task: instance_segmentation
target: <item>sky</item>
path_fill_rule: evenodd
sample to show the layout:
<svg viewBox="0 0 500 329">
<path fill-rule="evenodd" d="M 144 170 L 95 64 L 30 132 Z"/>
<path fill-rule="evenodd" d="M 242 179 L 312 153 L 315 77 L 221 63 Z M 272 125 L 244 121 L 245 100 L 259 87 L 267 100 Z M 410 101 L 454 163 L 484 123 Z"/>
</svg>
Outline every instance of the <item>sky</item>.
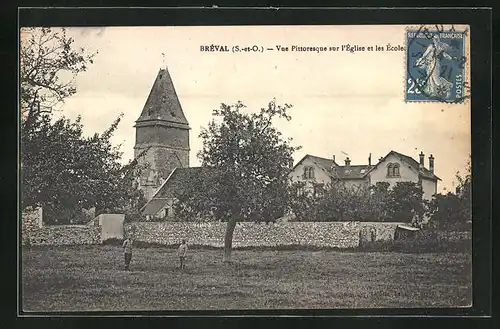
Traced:
<svg viewBox="0 0 500 329">
<path fill-rule="evenodd" d="M 313 52 L 272 51 L 256 52 L 201 52 L 199 46 L 221 45 L 246 47 L 255 45 L 266 48 L 301 46 L 339 46 L 348 44 L 362 46 L 405 45 L 405 26 L 389 25 L 372 26 L 292 26 L 198 27 L 99 27 L 69 28 L 67 33 L 75 39 L 75 46 L 84 48 L 90 52 L 98 51 L 94 63 L 75 80 L 77 93 L 60 106 L 57 114 L 73 119 L 81 114 L 85 133 L 89 135 L 103 131 L 123 112 L 124 117 L 113 139 L 114 143 L 121 144 L 124 164 L 132 158 L 135 139 L 134 121 L 138 119 L 159 69 L 168 67 L 179 99 L 190 126 L 190 166 L 200 165 L 196 155 L 201 148 L 200 131 L 212 118 L 212 110 L 219 107 L 220 103 L 235 103 L 241 100 L 252 112 L 264 107 L 275 97 L 277 102 L 293 104 L 290 122 L 280 121 L 275 124 L 286 137 L 292 137 L 294 145 L 303 147 L 293 155 L 296 163 L 306 154 L 329 158 L 335 155 L 337 163 L 342 164 L 347 153 L 353 164 L 367 164 L 370 152 L 373 163 L 392 150 L 411 156 L 418 161 L 418 155 L 422 150 L 426 156 L 425 164 L 428 168 L 428 157 L 431 153 L 435 158 L 435 173 L 443 180 L 438 183 L 438 191 L 454 190 L 456 171 L 463 172 L 470 153 L 470 103 L 456 104 L 432 103 L 405 103 L 405 51 Z"/>
</svg>

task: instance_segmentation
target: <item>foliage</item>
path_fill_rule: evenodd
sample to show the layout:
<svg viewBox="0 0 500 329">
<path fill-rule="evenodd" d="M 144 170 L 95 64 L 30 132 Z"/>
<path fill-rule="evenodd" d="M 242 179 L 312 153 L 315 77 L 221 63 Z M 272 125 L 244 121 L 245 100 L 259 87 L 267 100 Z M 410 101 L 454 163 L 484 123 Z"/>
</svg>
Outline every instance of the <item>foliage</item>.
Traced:
<svg viewBox="0 0 500 329">
<path fill-rule="evenodd" d="M 397 221 L 411 223 L 415 226 L 418 226 L 423 221 L 426 210 L 426 204 L 423 198 L 423 191 L 419 183 L 409 182 L 398 182 L 391 190 L 389 194 L 388 210 L 389 216 Z"/>
<path fill-rule="evenodd" d="M 73 122 L 63 117 L 58 119 L 54 118 L 53 113 L 54 106 L 76 93 L 75 80 L 76 76 L 87 69 L 88 65 L 93 63 L 94 54 L 90 54 L 83 48 L 75 49 L 73 38 L 67 36 L 65 29 L 37 28 L 23 28 L 21 32 L 20 65 L 21 151 L 22 207 L 39 206 L 44 207 L 45 217 L 52 223 L 67 223 L 82 222 L 89 220 L 82 210 L 96 207 L 96 215 L 104 211 L 119 211 L 133 214 L 144 201 L 143 196 L 133 184 L 136 172 L 140 169 L 135 161 L 123 167 L 119 162 L 121 155 L 118 147 L 114 147 L 110 140 L 120 121 L 121 116 L 115 120 L 109 128 L 101 134 L 95 134 L 91 137 L 83 137 L 81 118 Z"/>
<path fill-rule="evenodd" d="M 142 193 L 134 187 L 133 181 L 136 173 L 140 169 L 134 162 L 124 167 L 119 162 L 121 155 L 118 147 L 113 146 L 110 140 L 120 121 L 121 117 L 115 120 L 111 126 L 101 134 L 95 134 L 90 137 L 83 137 L 81 118 L 73 122 L 65 118 L 56 119 L 52 124 L 51 116 L 46 114 L 41 116 L 39 120 L 34 121 L 31 130 L 21 130 L 22 208 L 30 206 L 42 206 L 47 213 L 44 217 L 57 223 L 69 223 L 73 221 L 85 221 L 82 210 L 96 207 L 96 215 L 104 211 L 126 211 L 130 209 L 136 209 L 144 202 Z"/>
<path fill-rule="evenodd" d="M 213 111 L 213 115 L 219 120 L 213 119 L 201 133 L 202 149 L 198 154 L 203 167 L 216 171 L 210 177 L 199 179 L 195 189 L 189 189 L 181 195 L 175 209 L 179 216 L 190 217 L 194 215 L 198 217 L 212 216 L 228 222 L 225 240 L 225 261 L 230 259 L 234 227 L 238 221 L 272 221 L 285 211 L 289 196 L 288 176 L 293 166 L 293 153 L 297 148 L 290 145 L 291 140 L 284 140 L 281 133 L 272 125 L 275 118 L 291 119 L 287 112 L 291 105 L 277 105 L 274 99 L 267 106 L 256 113 L 244 113 L 245 105 L 241 102 L 231 105 L 221 104 L 220 108 Z"/>
<path fill-rule="evenodd" d="M 94 54 L 89 54 L 84 48 L 76 49 L 73 45 L 74 39 L 67 36 L 66 29 L 38 28 L 21 28 L 20 55 L 20 69 L 19 74 L 20 86 L 21 113 L 27 127 L 34 120 L 44 113 L 51 113 L 55 105 L 62 102 L 68 97 L 76 93 L 74 82 L 77 75 L 87 69 L 88 65 L 93 63 Z"/>
<path fill-rule="evenodd" d="M 471 186 L 471 170 L 470 159 L 467 164 L 466 170 L 463 176 L 458 172 L 456 174 L 458 185 L 456 189 L 456 193 L 449 192 L 445 195 L 437 194 L 429 204 L 428 214 L 431 218 L 430 223 L 432 227 L 448 230 L 455 230 L 470 229 L 471 227 L 469 223 L 472 219 Z"/>
<path fill-rule="evenodd" d="M 298 193 L 290 201 L 291 207 L 298 221 L 310 220 L 315 221 L 394 221 L 411 222 L 417 220 L 421 221 L 425 212 L 425 202 L 422 197 L 422 192 L 419 184 L 410 182 L 398 182 L 392 189 L 388 182 L 380 182 L 374 185 L 348 185 L 342 181 L 334 181 L 321 188 L 321 193 Z M 304 189 L 304 183 L 296 183 L 296 188 Z"/>
<path fill-rule="evenodd" d="M 289 207 L 291 211 L 295 216 L 295 221 L 314 221 L 316 218 L 316 209 L 318 205 L 318 198 L 314 194 L 309 192 L 305 190 L 306 185 L 305 182 L 299 181 L 291 184 L 290 194 L 289 201 Z"/>
</svg>

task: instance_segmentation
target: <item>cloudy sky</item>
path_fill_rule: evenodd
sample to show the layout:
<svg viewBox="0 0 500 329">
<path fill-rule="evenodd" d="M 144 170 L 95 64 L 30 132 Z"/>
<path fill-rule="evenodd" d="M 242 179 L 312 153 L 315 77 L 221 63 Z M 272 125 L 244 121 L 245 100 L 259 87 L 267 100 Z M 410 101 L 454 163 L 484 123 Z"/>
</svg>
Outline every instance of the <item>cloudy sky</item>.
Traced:
<svg viewBox="0 0 500 329">
<path fill-rule="evenodd" d="M 277 122 L 278 126 L 285 136 L 293 138 L 295 144 L 303 147 L 295 155 L 295 161 L 308 154 L 330 158 L 335 155 L 338 163 L 343 162 L 346 152 L 354 164 L 367 164 L 369 152 L 373 162 L 393 150 L 418 158 L 420 151 L 426 153 L 426 167 L 431 153 L 435 156 L 435 173 L 442 179 L 437 188 L 453 189 L 455 172 L 464 170 L 470 150 L 470 104 L 404 103 L 405 77 L 405 51 L 363 52 L 290 52 L 267 51 L 263 53 L 200 52 L 201 45 L 254 46 L 273 47 L 278 46 L 339 46 L 346 44 L 365 46 L 404 45 L 405 26 L 298 26 L 293 27 L 142 27 L 70 28 L 68 32 L 74 37 L 76 45 L 98 53 L 94 64 L 76 79 L 77 94 L 66 100 L 59 113 L 71 118 L 81 114 L 87 135 L 104 131 L 120 113 L 124 113 L 124 118 L 114 138 L 115 143 L 121 143 L 125 162 L 132 158 L 135 139 L 134 122 L 139 116 L 159 69 L 168 66 L 181 104 L 192 129 L 190 137 L 191 148 L 190 166 L 200 165 L 196 155 L 201 145 L 198 135 L 202 126 L 207 126 L 213 111 L 221 102 L 233 103 L 239 100 L 247 105 L 249 111 L 264 107 L 274 96 L 278 103 L 289 103 L 293 105 L 291 122 Z"/>
</svg>

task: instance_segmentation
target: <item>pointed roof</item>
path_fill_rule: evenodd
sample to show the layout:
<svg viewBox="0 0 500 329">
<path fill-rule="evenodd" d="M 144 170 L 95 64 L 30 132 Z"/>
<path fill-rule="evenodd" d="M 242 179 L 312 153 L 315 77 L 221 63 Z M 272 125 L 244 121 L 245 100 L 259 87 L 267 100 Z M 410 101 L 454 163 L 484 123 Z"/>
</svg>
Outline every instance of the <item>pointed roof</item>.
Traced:
<svg viewBox="0 0 500 329">
<path fill-rule="evenodd" d="M 391 155 L 393 155 L 399 158 L 403 161 L 410 165 L 414 170 L 418 172 L 420 176 L 428 179 L 435 180 L 441 180 L 440 178 L 433 173 L 428 169 L 424 167 L 420 167 L 420 163 L 418 161 L 411 157 L 407 155 L 391 150 L 386 156 L 381 159 L 380 160 L 370 171 L 376 168 L 379 164 L 383 162 Z"/>
<path fill-rule="evenodd" d="M 136 122 L 145 123 L 149 121 L 155 122 L 164 121 L 188 126 L 188 122 L 184 114 L 172 81 L 168 68 L 160 69 L 158 73 L 140 116 Z"/>
</svg>

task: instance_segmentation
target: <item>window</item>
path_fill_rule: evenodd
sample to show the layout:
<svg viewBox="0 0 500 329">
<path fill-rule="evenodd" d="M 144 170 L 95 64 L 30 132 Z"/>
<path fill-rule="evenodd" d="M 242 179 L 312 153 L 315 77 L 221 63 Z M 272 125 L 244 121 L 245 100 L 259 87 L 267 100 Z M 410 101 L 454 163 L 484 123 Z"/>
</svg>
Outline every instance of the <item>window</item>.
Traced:
<svg viewBox="0 0 500 329">
<path fill-rule="evenodd" d="M 394 176 L 400 176 L 399 169 L 400 169 L 399 164 L 394 164 L 393 169 Z"/>
<path fill-rule="evenodd" d="M 314 179 L 314 167 L 305 167 L 304 169 L 303 178 L 306 179 Z"/>
<path fill-rule="evenodd" d="M 400 165 L 397 163 L 389 163 L 387 166 L 387 177 L 399 177 L 400 175 Z"/>
</svg>

